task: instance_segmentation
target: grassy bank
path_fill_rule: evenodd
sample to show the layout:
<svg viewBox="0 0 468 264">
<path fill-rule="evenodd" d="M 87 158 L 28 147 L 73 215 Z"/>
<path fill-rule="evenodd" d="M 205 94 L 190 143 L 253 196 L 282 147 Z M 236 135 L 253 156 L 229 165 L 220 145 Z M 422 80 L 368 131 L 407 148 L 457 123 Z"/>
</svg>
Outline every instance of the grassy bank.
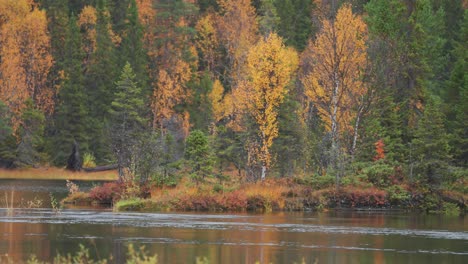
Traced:
<svg viewBox="0 0 468 264">
<path fill-rule="evenodd" d="M 19 179 L 42 180 L 70 180 L 93 181 L 113 181 L 117 179 L 118 175 L 116 170 L 87 173 L 88 172 L 72 172 L 64 169 L 49 167 L 51 168 L 38 168 L 18 169 L 8 170 L 4 169 L 0 169 L 0 179 Z"/>
<path fill-rule="evenodd" d="M 87 203 L 105 203 L 113 207 L 115 211 L 191 211 L 232 212 L 247 211 L 265 212 L 280 211 L 325 210 L 337 208 L 390 210 L 397 209 L 435 213 L 454 214 L 461 214 L 465 213 L 468 197 L 462 193 L 419 189 L 407 184 L 397 185 L 386 188 L 378 188 L 374 186 L 356 185 L 347 185 L 337 188 L 331 184 L 319 185 L 312 185 L 292 179 L 270 179 L 262 182 L 252 183 L 233 182 L 229 184 L 222 185 L 215 182 L 208 182 L 196 184 L 187 179 L 182 181 L 175 187 L 138 186 L 134 185 L 127 186 L 123 183 L 110 182 L 93 188 L 89 193 L 75 193 L 66 198 L 63 202 L 80 204 Z"/>
</svg>

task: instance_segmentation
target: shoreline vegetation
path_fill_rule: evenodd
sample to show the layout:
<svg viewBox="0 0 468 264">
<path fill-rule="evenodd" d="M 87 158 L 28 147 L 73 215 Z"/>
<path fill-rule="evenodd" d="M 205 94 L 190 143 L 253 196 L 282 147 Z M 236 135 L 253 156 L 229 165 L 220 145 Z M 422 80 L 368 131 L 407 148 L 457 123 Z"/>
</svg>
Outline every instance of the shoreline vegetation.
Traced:
<svg viewBox="0 0 468 264">
<path fill-rule="evenodd" d="M 238 177 L 230 177 L 229 180 L 221 181 L 214 179 L 209 179 L 202 182 L 195 182 L 188 177 L 182 177 L 178 183 L 169 186 L 152 183 L 139 184 L 134 180 L 125 178 L 120 181 L 109 182 L 96 186 L 88 192 L 81 192 L 78 186 L 72 183 L 67 184 L 70 192 L 68 196 L 62 200 L 62 204 L 89 205 L 105 205 L 116 211 L 156 212 L 184 211 L 215 212 L 260 212 L 289 211 L 327 211 L 333 209 L 371 210 L 381 210 L 385 211 L 400 210 L 418 211 L 422 213 L 436 213 L 450 215 L 465 215 L 467 206 L 468 196 L 458 191 L 437 190 L 425 188 L 413 183 L 402 183 L 385 186 L 374 186 L 368 182 L 344 182 L 339 187 L 335 186 L 334 177 L 316 176 L 314 177 L 295 177 L 271 179 L 255 182 L 247 182 Z"/>
</svg>

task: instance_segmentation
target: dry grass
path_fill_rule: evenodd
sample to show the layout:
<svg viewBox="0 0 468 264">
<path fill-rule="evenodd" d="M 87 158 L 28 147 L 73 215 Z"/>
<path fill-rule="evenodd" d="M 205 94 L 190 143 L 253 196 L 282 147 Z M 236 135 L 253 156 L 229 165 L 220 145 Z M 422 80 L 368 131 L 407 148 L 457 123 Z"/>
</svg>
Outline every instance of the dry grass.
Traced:
<svg viewBox="0 0 468 264">
<path fill-rule="evenodd" d="M 88 173 L 84 172 L 73 172 L 58 168 L 38 168 L 18 169 L 10 170 L 0 169 L 0 179 L 23 179 L 46 180 L 73 180 L 96 181 L 110 181 L 117 180 L 118 175 L 116 170 L 97 172 Z"/>
</svg>

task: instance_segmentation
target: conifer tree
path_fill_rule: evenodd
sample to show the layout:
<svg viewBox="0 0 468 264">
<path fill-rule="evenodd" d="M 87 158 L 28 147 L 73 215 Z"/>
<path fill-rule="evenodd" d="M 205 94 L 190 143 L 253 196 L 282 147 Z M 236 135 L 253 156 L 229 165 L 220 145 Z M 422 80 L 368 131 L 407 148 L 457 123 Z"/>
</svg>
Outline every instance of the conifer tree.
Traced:
<svg viewBox="0 0 468 264">
<path fill-rule="evenodd" d="M 440 102 L 438 102 L 430 97 L 425 107 L 423 116 L 419 121 L 412 140 L 410 158 L 410 178 L 418 180 L 435 188 L 439 187 L 441 181 L 446 173 L 447 168 L 450 157 L 449 137 L 445 130 L 444 123 L 445 117 L 441 110 Z"/>
<path fill-rule="evenodd" d="M 115 45 L 119 42 L 119 38 L 114 33 L 111 26 L 109 13 L 106 0 L 99 0 L 96 8 L 97 12 L 96 31 L 96 49 L 90 56 L 89 66 L 85 74 L 85 82 L 86 92 L 88 96 L 88 112 L 90 115 L 90 130 L 89 132 L 91 136 L 89 144 L 90 150 L 96 157 L 98 163 L 107 161 L 110 157 L 109 141 L 104 132 L 105 130 L 111 103 L 113 99 L 114 83 L 117 78 L 116 69 L 118 69 Z"/>
<path fill-rule="evenodd" d="M 124 19 L 122 34 L 122 40 L 119 47 L 120 51 L 119 55 L 120 65 L 124 65 L 128 61 L 132 67 L 138 81 L 143 88 L 146 88 L 148 80 L 146 51 L 143 46 L 143 28 L 138 18 L 138 12 L 137 5 L 135 0 L 131 0 L 126 11 L 126 15 Z"/>
<path fill-rule="evenodd" d="M 87 133 L 88 115 L 86 107 L 87 98 L 84 92 L 84 87 L 82 69 L 81 64 L 83 60 L 83 54 L 81 50 L 81 38 L 76 19 L 73 15 L 70 19 L 65 41 L 65 52 L 63 62 L 64 79 L 62 87 L 58 95 L 58 105 L 55 117 L 55 125 L 56 133 L 54 136 L 54 147 L 53 151 L 54 159 L 54 163 L 58 165 L 65 165 L 67 159 L 73 146 L 74 142 L 78 143 L 82 151 L 87 151 L 89 135 Z"/>
<path fill-rule="evenodd" d="M 137 145 L 142 138 L 142 134 L 147 126 L 147 120 L 144 115 L 146 106 L 142 91 L 136 81 L 136 77 L 129 63 L 126 63 L 122 71 L 120 79 L 116 84 L 116 92 L 109 111 L 110 115 L 110 134 L 112 145 L 112 150 L 117 160 L 119 168 L 119 175 L 122 176 L 125 168 L 135 175 L 137 173 L 138 153 Z"/>
</svg>

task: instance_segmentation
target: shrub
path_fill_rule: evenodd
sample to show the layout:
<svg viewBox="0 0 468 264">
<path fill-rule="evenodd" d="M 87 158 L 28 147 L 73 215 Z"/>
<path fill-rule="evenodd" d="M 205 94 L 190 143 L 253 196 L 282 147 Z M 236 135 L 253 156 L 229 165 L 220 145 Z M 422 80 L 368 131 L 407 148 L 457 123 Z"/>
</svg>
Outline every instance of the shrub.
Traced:
<svg viewBox="0 0 468 264">
<path fill-rule="evenodd" d="M 374 187 L 365 189 L 353 187 L 347 187 L 339 190 L 335 193 L 333 201 L 335 205 L 339 205 L 347 207 L 368 207 L 377 208 L 382 207 L 388 205 L 387 195 L 386 191 L 375 188 Z"/>
<path fill-rule="evenodd" d="M 247 207 L 247 198 L 245 194 L 239 191 L 235 191 L 233 192 L 227 193 L 221 196 L 217 199 L 217 201 L 219 205 L 223 210 L 234 211 L 241 211 L 246 209 Z"/>
<path fill-rule="evenodd" d="M 96 167 L 95 158 L 95 157 L 92 153 L 86 152 L 83 156 L 83 165 L 82 163 L 83 168 L 92 168 Z"/>
<path fill-rule="evenodd" d="M 329 174 L 323 175 L 314 174 L 314 175 L 305 178 L 304 180 L 306 184 L 317 190 L 320 189 L 324 189 L 333 186 L 335 183 L 335 177 Z"/>
<path fill-rule="evenodd" d="M 97 186 L 91 189 L 90 193 L 89 194 L 90 198 L 101 203 L 111 203 L 121 198 L 121 197 L 124 187 L 123 185 L 115 182 L 107 182 L 109 183 L 105 183 L 101 186 Z"/>
<path fill-rule="evenodd" d="M 361 173 L 366 176 L 367 180 L 376 186 L 380 187 L 384 187 L 388 186 L 393 183 L 392 179 L 394 178 L 395 171 L 393 166 L 387 164 L 382 161 L 377 161 L 379 162 L 373 162 L 371 166 L 363 168 Z"/>
<path fill-rule="evenodd" d="M 387 188 L 386 189 L 388 197 L 390 204 L 395 205 L 407 205 L 411 196 L 409 192 L 401 186 L 399 185 L 394 185 Z"/>
</svg>

